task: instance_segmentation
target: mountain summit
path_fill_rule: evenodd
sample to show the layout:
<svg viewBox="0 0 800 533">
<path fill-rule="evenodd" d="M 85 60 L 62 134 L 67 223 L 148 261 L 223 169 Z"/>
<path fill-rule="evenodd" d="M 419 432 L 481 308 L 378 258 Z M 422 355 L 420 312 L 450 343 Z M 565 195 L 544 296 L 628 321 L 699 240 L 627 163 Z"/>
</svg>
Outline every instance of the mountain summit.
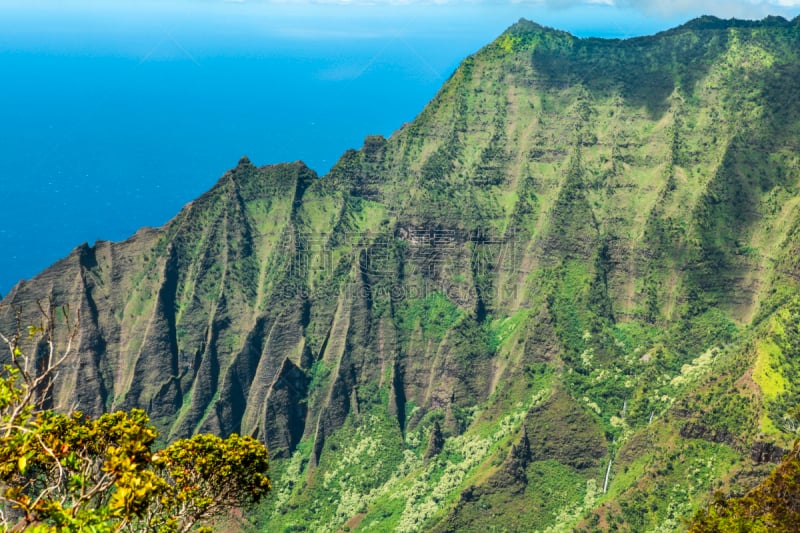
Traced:
<svg viewBox="0 0 800 533">
<path fill-rule="evenodd" d="M 266 441 L 275 461 L 274 496 L 255 518 L 258 527 L 284 531 L 383 530 L 403 531 L 674 530 L 717 490 L 739 496 L 763 479 L 797 434 L 796 406 L 800 403 L 800 297 L 800 20 L 726 21 L 705 17 L 658 35 L 625 40 L 581 39 L 522 20 L 461 64 L 422 113 L 388 139 L 371 135 L 320 179 L 301 162 L 259 167 L 245 159 L 161 229 L 143 229 L 125 242 L 81 246 L 30 281 L 18 284 L 1 304 L 0 331 L 34 319 L 37 300 L 47 298 L 81 311 L 78 357 L 62 370 L 53 401 L 91 413 L 142 406 L 170 439 L 202 431 L 253 434 Z"/>
</svg>

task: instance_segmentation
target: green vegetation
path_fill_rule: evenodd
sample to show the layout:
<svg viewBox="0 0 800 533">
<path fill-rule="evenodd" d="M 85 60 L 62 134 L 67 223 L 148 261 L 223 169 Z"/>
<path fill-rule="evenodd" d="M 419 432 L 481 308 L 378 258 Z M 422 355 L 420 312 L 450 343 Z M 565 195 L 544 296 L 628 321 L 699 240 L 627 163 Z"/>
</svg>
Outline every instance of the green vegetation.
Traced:
<svg viewBox="0 0 800 533">
<path fill-rule="evenodd" d="M 797 443 L 792 451 L 762 483 L 740 498 L 725 499 L 721 493 L 717 493 L 713 502 L 709 508 L 698 511 L 689 529 L 690 533 L 710 533 L 734 531 L 760 532 L 777 531 L 794 531 L 800 528 L 800 512 L 798 512 L 797 503 L 800 496 L 800 443 Z"/>
<path fill-rule="evenodd" d="M 79 411 L 61 414 L 46 408 L 47 392 L 58 368 L 73 355 L 68 347 L 64 354 L 54 353 L 53 342 L 55 311 L 48 310 L 43 327 L 31 326 L 27 336 L 19 332 L 10 337 L 0 336 L 9 349 L 12 363 L 4 366 L 0 380 L 0 525 L 5 529 L 32 531 L 150 531 L 163 533 L 194 530 L 196 525 L 225 515 L 229 509 L 255 504 L 272 489 L 267 474 L 268 454 L 263 445 L 253 438 L 232 435 L 225 439 L 205 434 L 177 441 L 156 452 L 152 449 L 158 436 L 146 413 L 139 409 L 104 414 L 95 419 Z M 42 365 L 33 372 L 31 354 L 40 340 L 50 347 Z"/>
<path fill-rule="evenodd" d="M 438 291 L 421 299 L 401 301 L 401 306 L 396 313 L 395 317 L 400 328 L 410 331 L 421 329 L 424 338 L 430 337 L 441 341 L 445 335 L 459 320 L 465 313 L 448 300 L 446 296 Z"/>
<path fill-rule="evenodd" d="M 35 316 L 29 303 L 48 297 L 84 310 L 81 357 L 64 369 L 51 392 L 55 405 L 78 401 L 94 421 L 104 411 L 146 405 L 157 428 L 171 441 L 199 432 L 258 435 L 271 449 L 276 490 L 250 517 L 252 530 L 301 531 L 572 531 L 668 531 L 686 529 L 689 519 L 719 491 L 736 498 L 763 480 L 800 429 L 800 299 L 800 156 L 800 19 L 751 22 L 703 18 L 655 36 L 623 40 L 582 39 L 523 20 L 462 63 L 420 115 L 389 138 L 369 136 L 361 149 L 347 151 L 326 177 L 318 178 L 300 162 L 256 168 L 246 159 L 162 229 L 143 231 L 124 243 L 82 247 L 37 279 L 17 287 L 0 306 L 0 329 Z"/>
</svg>

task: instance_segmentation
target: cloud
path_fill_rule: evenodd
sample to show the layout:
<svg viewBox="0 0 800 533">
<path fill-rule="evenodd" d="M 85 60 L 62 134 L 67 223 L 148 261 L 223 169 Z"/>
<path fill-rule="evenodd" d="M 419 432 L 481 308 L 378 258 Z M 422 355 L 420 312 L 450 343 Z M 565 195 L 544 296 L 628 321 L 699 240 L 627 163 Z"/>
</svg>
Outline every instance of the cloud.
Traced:
<svg viewBox="0 0 800 533">
<path fill-rule="evenodd" d="M 620 8 L 632 8 L 650 15 L 672 15 L 686 13 L 702 13 L 720 16 L 765 16 L 769 14 L 783 14 L 800 9 L 800 0 L 250 0 L 254 3 L 301 5 L 312 4 L 369 5 L 373 6 L 386 5 L 460 5 L 536 5 L 556 9 L 603 5 Z M 245 0 L 222 0 L 228 2 Z"/>
<path fill-rule="evenodd" d="M 721 9 L 727 6 L 734 10 L 766 10 L 778 8 L 800 8 L 800 0 L 250 0 L 255 4 L 354 4 L 377 5 L 464 4 L 521 4 L 544 5 L 555 8 L 572 7 L 582 5 L 604 5 L 620 7 L 634 7 L 653 12 L 662 12 L 674 9 L 700 9 L 705 6 Z M 247 0 L 221 0 L 225 2 L 243 2 Z"/>
<path fill-rule="evenodd" d="M 800 0 L 247 0 L 248 4 L 296 6 L 309 5 L 376 6 L 401 6 L 448 5 L 456 7 L 460 5 L 485 6 L 537 6 L 556 10 L 578 8 L 585 6 L 607 6 L 611 8 L 632 9 L 650 16 L 667 16 L 708 14 L 720 17 L 761 18 L 770 14 L 789 16 L 800 14 Z M 216 0 L 224 2 L 243 2 L 246 0 Z"/>
<path fill-rule="evenodd" d="M 629 7 L 643 12 L 649 15 L 668 16 L 686 14 L 708 14 L 720 17 L 759 18 L 772 14 L 777 15 L 791 15 L 791 10 L 800 7 L 800 0 L 695 0 L 615 0 L 614 5 L 618 7 Z M 551 0 L 557 4 L 557 0 Z"/>
<path fill-rule="evenodd" d="M 312 9 L 319 6 L 343 6 L 373 8 L 384 6 L 415 8 L 425 6 L 450 7 L 454 8 L 475 6 L 480 7 L 528 7 L 546 9 L 553 11 L 576 9 L 586 7 L 629 10 L 652 17 L 696 16 L 704 13 L 724 18 L 733 17 L 758 19 L 771 14 L 792 17 L 800 15 L 800 0 L 116 0 L 112 2 L 105 0 L 75 0 L 71 2 L 60 0 L 38 0 L 34 4 L 28 0 L 0 0 L 0 13 L 7 10 L 33 10 L 51 10 L 69 12 L 77 10 L 150 12 L 203 10 L 208 8 L 228 11 L 236 8 L 246 10 L 272 9 L 278 7 L 304 9 Z"/>
</svg>

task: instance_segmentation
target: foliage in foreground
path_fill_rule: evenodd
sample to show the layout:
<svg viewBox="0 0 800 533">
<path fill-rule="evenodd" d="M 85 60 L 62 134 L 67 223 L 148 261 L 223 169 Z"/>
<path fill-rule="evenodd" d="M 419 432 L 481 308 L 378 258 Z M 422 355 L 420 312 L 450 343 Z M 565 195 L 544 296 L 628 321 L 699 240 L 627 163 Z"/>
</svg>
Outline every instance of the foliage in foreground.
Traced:
<svg viewBox="0 0 800 533">
<path fill-rule="evenodd" d="M 204 434 L 177 441 L 154 454 L 153 448 L 158 434 L 143 410 L 109 413 L 93 419 L 78 411 L 64 415 L 44 406 L 57 367 L 70 355 L 73 333 L 63 354 L 56 356 L 53 339 L 54 310 L 43 307 L 43 326 L 29 328 L 28 335 L 0 336 L 10 349 L 11 361 L 0 373 L 0 528 L 16 530 L 146 531 L 171 532 L 188 531 L 232 508 L 257 503 L 271 488 L 268 476 L 268 454 L 264 445 L 251 437 L 232 435 L 226 439 Z M 22 343 L 30 343 L 23 352 Z"/>
<path fill-rule="evenodd" d="M 783 531 L 800 531 L 800 440 L 794 448 L 764 482 L 742 497 L 725 500 L 720 494 L 709 508 L 698 512 L 690 529 L 691 533 L 752 532 Z"/>
</svg>

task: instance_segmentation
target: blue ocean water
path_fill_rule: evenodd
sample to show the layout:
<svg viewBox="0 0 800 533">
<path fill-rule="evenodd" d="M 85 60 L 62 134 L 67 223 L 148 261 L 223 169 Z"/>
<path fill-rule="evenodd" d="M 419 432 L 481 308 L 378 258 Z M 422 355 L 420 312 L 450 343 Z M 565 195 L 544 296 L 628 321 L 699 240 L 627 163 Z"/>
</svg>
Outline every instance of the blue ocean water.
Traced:
<svg viewBox="0 0 800 533">
<path fill-rule="evenodd" d="M 522 5 L 460 7 L 459 11 L 433 5 L 422 8 L 387 6 L 355 10 L 340 6 L 255 6 L 237 2 L 149 4 L 149 9 L 107 7 L 113 3 L 89 2 L 84 9 L 69 9 L 57 3 L 36 9 L 33 4 L 0 5 L 0 262 L 0 293 L 5 294 L 19 279 L 29 278 L 83 242 L 125 239 L 142 226 L 161 226 L 184 205 L 209 187 L 245 153 L 256 165 L 302 160 L 323 175 L 346 148 L 359 147 L 367 134 L 387 135 L 415 117 L 463 58 L 493 39 L 521 16 L 586 35 L 622 37 L 649 33 L 674 25 L 678 20 L 651 19 L 629 12 L 624 19 L 600 8 L 578 12 L 554 11 Z"/>
</svg>

